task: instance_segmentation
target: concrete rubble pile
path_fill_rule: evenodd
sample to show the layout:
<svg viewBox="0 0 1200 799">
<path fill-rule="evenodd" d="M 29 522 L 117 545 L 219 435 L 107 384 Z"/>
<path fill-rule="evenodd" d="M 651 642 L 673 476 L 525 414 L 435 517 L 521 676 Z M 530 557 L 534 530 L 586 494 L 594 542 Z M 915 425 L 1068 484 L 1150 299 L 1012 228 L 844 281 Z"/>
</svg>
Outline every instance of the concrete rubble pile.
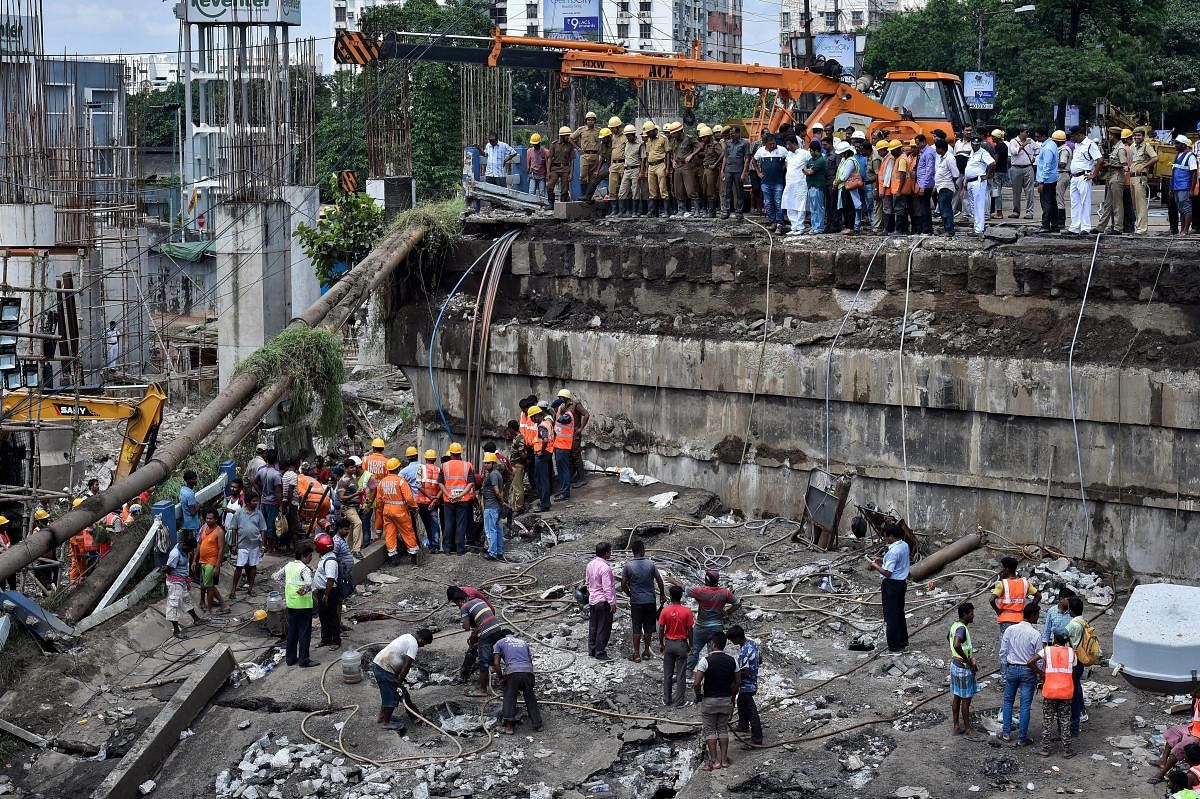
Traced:
<svg viewBox="0 0 1200 799">
<path fill-rule="evenodd" d="M 1113 603 L 1113 587 L 1105 585 L 1099 575 L 1082 571 L 1064 556 L 1056 559 L 1043 561 L 1034 567 L 1032 576 L 1035 583 L 1044 590 L 1051 589 L 1056 586 L 1069 588 L 1082 598 L 1087 605 L 1103 608 Z"/>
</svg>

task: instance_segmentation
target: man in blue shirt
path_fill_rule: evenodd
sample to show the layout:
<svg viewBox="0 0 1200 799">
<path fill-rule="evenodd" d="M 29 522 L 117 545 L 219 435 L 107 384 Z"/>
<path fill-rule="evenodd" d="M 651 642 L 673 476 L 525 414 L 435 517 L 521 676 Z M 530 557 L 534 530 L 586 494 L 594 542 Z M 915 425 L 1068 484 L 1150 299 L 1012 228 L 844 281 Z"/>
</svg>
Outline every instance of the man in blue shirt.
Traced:
<svg viewBox="0 0 1200 799">
<path fill-rule="evenodd" d="M 1045 645 L 1053 644 L 1054 632 L 1066 632 L 1067 626 L 1074 617 L 1069 610 L 1069 600 L 1076 595 L 1071 589 L 1064 587 L 1060 590 L 1056 605 L 1050 608 L 1045 619 L 1042 635 L 1042 640 Z"/>
<path fill-rule="evenodd" d="M 509 144 L 499 141 L 496 132 L 489 133 L 488 143 L 484 146 L 485 166 L 484 173 L 485 181 L 490 184 L 504 186 L 507 182 L 508 166 L 511 161 L 517 158 L 517 153 Z"/>
<path fill-rule="evenodd" d="M 888 649 L 893 652 L 903 651 L 908 646 L 908 634 L 904 611 L 906 587 L 910 563 L 910 553 L 908 545 L 902 537 L 900 526 L 896 521 L 887 521 L 881 531 L 888 550 L 881 556 L 877 555 L 869 561 L 869 568 L 881 575 L 882 604 Z"/>
<path fill-rule="evenodd" d="M 733 625 L 727 632 L 728 640 L 739 648 L 736 658 L 739 671 L 740 684 L 736 701 L 738 713 L 738 732 L 751 734 L 751 745 L 762 745 L 763 741 L 761 720 L 755 701 L 758 676 L 761 663 L 761 652 L 759 643 L 746 637 L 744 629 L 739 625 Z"/>
<path fill-rule="evenodd" d="M 1041 143 L 1037 156 L 1035 178 L 1041 206 L 1041 228 L 1043 232 L 1058 232 L 1060 228 L 1058 223 L 1056 190 L 1058 177 L 1059 147 L 1066 140 L 1065 131 L 1055 131 L 1052 136 Z"/>
<path fill-rule="evenodd" d="M 918 134 L 915 138 L 918 156 L 915 172 L 918 193 L 910 201 L 910 211 L 915 229 L 913 233 L 932 234 L 932 216 L 930 202 L 935 193 L 934 189 L 937 154 L 934 146 L 928 143 L 927 137 L 923 134 Z"/>
<path fill-rule="evenodd" d="M 766 133 L 762 147 L 758 148 L 753 156 L 754 168 L 760 180 L 763 203 L 763 210 L 766 217 L 768 230 L 775 233 L 782 222 L 780 204 L 785 183 L 787 156 L 786 150 L 778 147 L 774 134 Z"/>
<path fill-rule="evenodd" d="M 198 483 L 198 475 L 192 470 L 186 470 L 183 476 L 184 484 L 180 487 L 179 498 L 182 514 L 181 531 L 190 532 L 191 541 L 196 541 L 200 526 L 198 501 L 195 492 L 195 488 Z"/>
</svg>

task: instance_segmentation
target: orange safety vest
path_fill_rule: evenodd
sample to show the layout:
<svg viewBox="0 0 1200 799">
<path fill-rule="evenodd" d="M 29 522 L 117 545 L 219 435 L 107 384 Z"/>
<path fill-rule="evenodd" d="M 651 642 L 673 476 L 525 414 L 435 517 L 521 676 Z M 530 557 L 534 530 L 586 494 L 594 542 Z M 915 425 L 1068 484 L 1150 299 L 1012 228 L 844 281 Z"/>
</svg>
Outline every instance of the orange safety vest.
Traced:
<svg viewBox="0 0 1200 799">
<path fill-rule="evenodd" d="M 575 427 L 574 417 L 572 415 L 570 423 L 564 423 L 560 422 L 555 425 L 554 449 L 559 449 L 568 450 L 572 449 L 574 439 Z"/>
<path fill-rule="evenodd" d="M 373 452 L 364 457 L 362 466 L 364 470 L 370 472 L 376 479 L 380 479 L 386 475 L 386 464 L 387 460 L 386 456 L 381 453 Z"/>
<path fill-rule="evenodd" d="M 378 488 L 378 502 L 383 509 L 385 515 L 393 515 L 398 509 L 405 509 L 414 505 L 415 501 L 410 487 L 405 479 L 396 474 L 387 474 L 380 482 Z"/>
<path fill-rule="evenodd" d="M 431 504 L 440 498 L 440 490 L 439 481 L 441 470 L 437 465 L 427 463 L 421 465 L 419 473 L 419 493 L 416 498 L 418 503 L 424 505 Z"/>
<path fill-rule="evenodd" d="M 468 477 L 472 467 L 470 463 L 460 458 L 452 458 L 444 463 L 442 467 L 442 475 L 443 483 L 450 495 L 448 502 L 455 503 L 463 503 L 473 501 L 475 497 L 475 482 Z"/>
<path fill-rule="evenodd" d="M 883 159 L 878 169 L 877 178 L 877 194 L 881 196 L 889 196 L 895 193 L 894 187 L 896 171 L 895 156 L 889 152 Z"/>
<path fill-rule="evenodd" d="M 317 479 L 301 474 L 298 478 L 298 485 L 297 489 L 301 510 L 307 514 L 327 515 L 331 509 L 332 503 L 330 496 L 326 492 L 326 487 Z"/>
<path fill-rule="evenodd" d="M 1193 717 L 1190 724 L 1190 735 L 1193 737 L 1200 738 L 1200 700 L 1194 701 L 1193 710 Z"/>
<path fill-rule="evenodd" d="M 1009 622 L 1018 623 L 1023 620 L 1023 609 L 1029 601 L 1029 581 L 1024 578 L 1002 579 L 1003 595 L 996 601 L 999 609 L 998 622 Z"/>
<path fill-rule="evenodd" d="M 522 412 L 519 419 L 519 430 L 524 441 L 527 446 L 532 447 L 537 439 L 537 425 L 528 416 L 525 412 Z"/>
<path fill-rule="evenodd" d="M 1043 687 L 1043 695 L 1045 699 L 1058 700 L 1071 700 L 1074 693 L 1074 685 L 1072 672 L 1076 661 L 1075 653 L 1070 646 L 1046 646 L 1043 651 L 1043 655 L 1045 662 L 1045 675 Z"/>
<path fill-rule="evenodd" d="M 536 454 L 547 454 L 552 453 L 555 449 L 555 442 L 556 434 L 553 421 L 547 417 L 543 422 L 539 423 L 538 427 L 543 428 L 548 432 L 548 439 L 544 444 L 537 435 L 532 446 Z"/>
</svg>

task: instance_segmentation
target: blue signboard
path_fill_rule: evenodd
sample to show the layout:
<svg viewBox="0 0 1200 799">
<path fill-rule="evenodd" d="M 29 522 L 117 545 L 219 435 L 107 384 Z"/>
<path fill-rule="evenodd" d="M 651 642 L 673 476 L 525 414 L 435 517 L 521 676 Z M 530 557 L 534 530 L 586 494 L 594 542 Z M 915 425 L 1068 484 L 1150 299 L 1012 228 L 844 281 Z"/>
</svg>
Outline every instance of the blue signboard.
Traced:
<svg viewBox="0 0 1200 799">
<path fill-rule="evenodd" d="M 599 40 L 601 36 L 600 23 L 600 0 L 544 0 L 544 29 L 546 37 L 585 40 Z"/>
</svg>

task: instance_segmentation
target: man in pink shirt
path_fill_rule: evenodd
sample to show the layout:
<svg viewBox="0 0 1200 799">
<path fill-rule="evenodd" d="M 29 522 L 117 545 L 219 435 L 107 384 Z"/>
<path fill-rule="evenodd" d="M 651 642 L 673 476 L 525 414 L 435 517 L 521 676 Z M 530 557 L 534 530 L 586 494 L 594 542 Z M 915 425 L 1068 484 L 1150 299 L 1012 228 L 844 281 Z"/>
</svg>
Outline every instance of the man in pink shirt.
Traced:
<svg viewBox="0 0 1200 799">
<path fill-rule="evenodd" d="M 590 656 L 602 661 L 611 660 L 606 651 L 611 633 L 613 618 L 616 608 L 615 576 L 612 568 L 608 561 L 611 556 L 611 544 L 602 541 L 595 548 L 596 556 L 586 565 L 585 580 L 590 604 L 588 646 Z"/>
</svg>

